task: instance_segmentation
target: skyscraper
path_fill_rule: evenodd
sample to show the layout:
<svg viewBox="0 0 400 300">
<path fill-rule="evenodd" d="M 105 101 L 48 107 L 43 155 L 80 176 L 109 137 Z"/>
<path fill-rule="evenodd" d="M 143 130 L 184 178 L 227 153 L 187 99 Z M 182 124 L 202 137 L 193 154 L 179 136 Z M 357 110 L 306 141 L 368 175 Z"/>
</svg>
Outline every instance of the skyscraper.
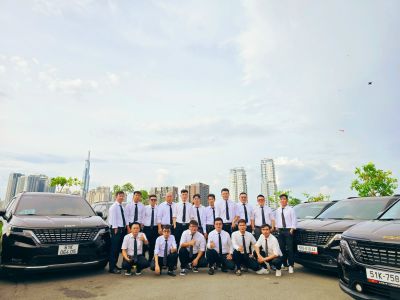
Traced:
<svg viewBox="0 0 400 300">
<path fill-rule="evenodd" d="M 83 174 L 82 183 L 82 195 L 85 200 L 86 198 L 86 196 L 89 190 L 90 172 L 90 150 L 88 153 L 88 157 L 85 161 L 85 166 Z"/>
<path fill-rule="evenodd" d="M 174 202 L 178 202 L 178 187 L 174 186 L 168 186 L 164 187 L 152 187 L 150 191 L 150 194 L 154 194 L 157 196 L 158 202 L 159 203 L 165 201 L 165 197 L 168 192 L 172 192 L 173 194 L 173 200 Z"/>
<path fill-rule="evenodd" d="M 193 195 L 196 194 L 200 194 L 201 199 L 201 203 L 203 206 L 207 206 L 208 204 L 209 185 L 202 183 L 192 183 L 194 184 L 187 185 L 186 184 L 185 189 L 187 189 L 189 193 L 189 197 L 190 201 L 192 201 Z"/>
<path fill-rule="evenodd" d="M 230 170 L 230 176 L 231 190 L 230 188 L 231 199 L 238 203 L 239 200 L 239 196 L 241 192 L 243 192 L 247 193 L 247 179 L 245 170 L 242 166 L 241 168 L 234 168 Z"/>
<path fill-rule="evenodd" d="M 16 190 L 15 194 L 18 194 L 23 192 L 25 188 L 25 184 L 28 176 L 24 176 L 26 175 L 19 177 L 17 183 Z"/>
<path fill-rule="evenodd" d="M 11 173 L 9 176 L 9 178 L 6 192 L 5 199 L 6 204 L 16 195 L 16 191 L 18 179 L 22 176 L 24 175 L 20 173 Z"/>
<path fill-rule="evenodd" d="M 27 176 L 24 187 L 24 191 L 29 192 L 39 192 L 39 186 L 41 178 L 42 175 L 30 175 L 28 176 Z"/>
<path fill-rule="evenodd" d="M 110 187 L 106 186 L 100 186 L 95 189 L 92 189 L 88 192 L 87 197 L 87 201 L 92 204 L 98 202 L 107 202 L 112 201 L 112 195 Z"/>
<path fill-rule="evenodd" d="M 262 160 L 261 161 L 261 193 L 266 197 L 267 203 L 270 207 L 270 203 L 269 198 L 271 196 L 275 197 L 276 196 L 277 188 L 275 170 L 274 162 L 273 159 L 264 159 Z"/>
</svg>

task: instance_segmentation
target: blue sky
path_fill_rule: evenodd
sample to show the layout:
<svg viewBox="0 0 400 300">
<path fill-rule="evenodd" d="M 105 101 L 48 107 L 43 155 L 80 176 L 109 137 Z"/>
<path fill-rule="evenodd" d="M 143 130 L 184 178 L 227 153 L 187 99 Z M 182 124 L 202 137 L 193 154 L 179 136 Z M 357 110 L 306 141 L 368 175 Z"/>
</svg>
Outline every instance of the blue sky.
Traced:
<svg viewBox="0 0 400 300">
<path fill-rule="evenodd" d="M 249 195 L 253 200 L 260 189 L 260 160 L 266 157 L 275 158 L 279 189 L 289 189 L 299 197 L 304 191 L 313 194 L 324 192 L 337 199 L 355 194 L 349 188 L 355 166 L 372 161 L 380 168 L 392 170 L 397 178 L 400 174 L 399 112 L 400 108 L 400 20 L 397 15 L 400 5 L 398 1 L 113 1 L 70 0 L 3 1 L 0 5 L 0 194 L 4 198 L 8 175 L 12 171 L 81 177 L 87 150 L 92 150 L 91 186 L 120 184 L 129 181 L 139 188 L 149 188 L 155 185 L 182 185 L 200 181 L 210 184 L 213 192 L 228 184 L 229 168 L 244 166 L 248 174 Z"/>
</svg>

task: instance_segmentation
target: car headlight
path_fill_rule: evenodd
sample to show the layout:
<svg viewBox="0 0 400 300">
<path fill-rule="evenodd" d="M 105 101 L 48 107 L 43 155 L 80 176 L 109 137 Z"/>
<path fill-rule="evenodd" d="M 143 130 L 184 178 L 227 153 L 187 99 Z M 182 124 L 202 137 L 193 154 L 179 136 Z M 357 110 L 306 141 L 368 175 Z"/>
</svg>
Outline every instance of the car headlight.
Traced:
<svg viewBox="0 0 400 300">
<path fill-rule="evenodd" d="M 38 243 L 40 243 L 39 239 L 36 236 L 32 230 L 16 227 L 10 226 L 7 228 L 6 235 L 8 236 L 12 234 L 15 235 L 22 236 L 33 239 Z"/>
<path fill-rule="evenodd" d="M 354 260 L 353 257 L 351 250 L 347 241 L 342 239 L 340 242 L 340 250 L 343 257 L 348 261 Z"/>
<path fill-rule="evenodd" d="M 109 233 L 109 228 L 108 227 L 100 229 L 96 235 L 93 240 L 95 240 L 100 236 L 105 235 L 103 234 Z"/>
<path fill-rule="evenodd" d="M 329 241 L 327 245 L 330 246 L 334 246 L 336 245 L 337 247 L 337 251 L 339 248 L 338 249 L 339 244 L 338 241 L 340 241 L 342 236 L 341 234 L 335 234 Z M 331 247 L 334 248 L 336 247 Z"/>
</svg>

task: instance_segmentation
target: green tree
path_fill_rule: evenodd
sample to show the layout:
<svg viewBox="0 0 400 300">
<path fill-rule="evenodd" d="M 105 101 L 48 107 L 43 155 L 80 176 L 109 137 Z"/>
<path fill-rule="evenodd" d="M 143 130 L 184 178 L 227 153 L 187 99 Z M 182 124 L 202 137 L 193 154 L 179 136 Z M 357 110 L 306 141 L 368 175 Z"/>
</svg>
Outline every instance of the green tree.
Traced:
<svg viewBox="0 0 400 300">
<path fill-rule="evenodd" d="M 270 204 L 270 206 L 279 206 L 280 202 L 280 200 L 279 196 L 283 194 L 289 195 L 288 196 L 288 204 L 291 206 L 297 205 L 297 204 L 301 203 L 301 200 L 293 197 L 291 195 L 291 191 L 289 190 L 280 190 L 282 191 L 277 191 L 275 194 L 268 197 Z"/>
<path fill-rule="evenodd" d="M 307 202 L 315 202 L 328 201 L 330 200 L 330 196 L 329 195 L 325 195 L 321 193 L 318 194 L 314 196 L 307 193 L 303 193 L 303 194 L 305 197 Z"/>
<path fill-rule="evenodd" d="M 142 202 L 144 205 L 148 205 L 149 203 L 149 195 L 147 191 L 145 190 L 140 190 L 140 191 L 142 194 Z"/>
<path fill-rule="evenodd" d="M 360 197 L 379 196 L 388 196 L 392 195 L 398 186 L 398 180 L 392 177 L 392 172 L 379 169 L 377 169 L 374 163 L 370 162 L 367 164 L 362 166 L 355 169 L 355 174 L 358 178 L 353 180 L 351 185 L 351 189 L 357 191 Z"/>
<path fill-rule="evenodd" d="M 114 197 L 117 191 L 122 191 L 126 193 L 126 194 L 133 193 L 134 191 L 134 187 L 132 183 L 128 182 L 122 185 L 123 186 L 118 185 L 114 185 L 113 188 L 113 193 Z"/>
<path fill-rule="evenodd" d="M 81 185 L 81 181 L 77 178 L 75 177 L 71 177 L 67 178 L 62 176 L 58 176 L 50 179 L 50 186 L 52 187 L 56 187 L 56 191 L 60 193 L 62 192 L 65 186 L 70 187 L 76 186 L 76 187 Z"/>
<path fill-rule="evenodd" d="M 290 196 L 288 202 L 290 206 L 294 206 L 300 204 L 301 202 L 301 200 L 297 198 L 291 197 Z"/>
</svg>

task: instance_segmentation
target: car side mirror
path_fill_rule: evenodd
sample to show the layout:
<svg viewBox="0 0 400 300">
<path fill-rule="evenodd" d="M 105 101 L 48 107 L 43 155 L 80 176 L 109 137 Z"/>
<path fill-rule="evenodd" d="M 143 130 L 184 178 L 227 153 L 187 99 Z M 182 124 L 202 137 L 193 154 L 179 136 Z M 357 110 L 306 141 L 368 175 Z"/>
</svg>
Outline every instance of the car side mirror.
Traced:
<svg viewBox="0 0 400 300">
<path fill-rule="evenodd" d="M 102 219 L 103 217 L 103 213 L 100 211 L 96 211 L 97 216 L 101 217 Z"/>
<path fill-rule="evenodd" d="M 0 209 L 0 217 L 4 218 L 4 217 L 6 214 L 6 210 L 4 209 Z"/>
</svg>

